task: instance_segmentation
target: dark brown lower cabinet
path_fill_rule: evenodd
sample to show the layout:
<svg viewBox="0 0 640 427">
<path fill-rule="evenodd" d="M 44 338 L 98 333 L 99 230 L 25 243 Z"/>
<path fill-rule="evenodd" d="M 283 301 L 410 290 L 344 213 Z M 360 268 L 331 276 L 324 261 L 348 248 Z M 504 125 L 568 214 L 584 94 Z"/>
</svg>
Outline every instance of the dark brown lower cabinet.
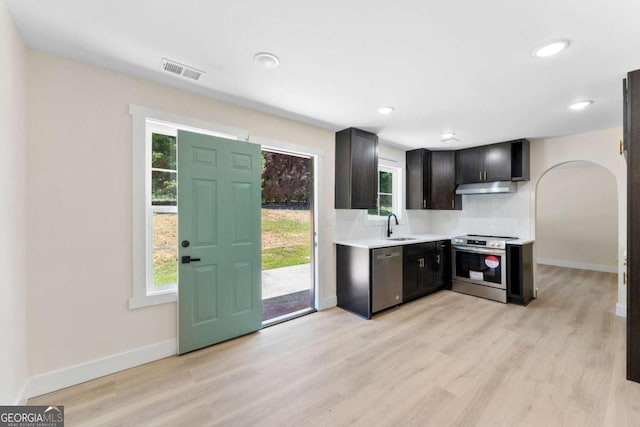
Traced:
<svg viewBox="0 0 640 427">
<path fill-rule="evenodd" d="M 397 280 L 402 282 L 402 303 L 410 301 L 429 294 L 441 289 L 451 289 L 451 240 L 402 245 L 403 261 L 402 273 L 398 275 Z M 373 315 L 372 292 L 372 249 L 356 247 L 336 244 L 336 266 L 337 306 L 368 319 Z"/>
<path fill-rule="evenodd" d="M 506 251 L 507 263 L 507 302 L 515 304 L 526 305 L 530 303 L 534 298 L 533 263 L 533 243 L 522 245 L 507 245 Z"/>
<path fill-rule="evenodd" d="M 452 290 L 452 254 L 451 241 L 447 240 L 436 242 L 436 260 L 434 266 L 434 271 L 436 286 L 440 289 Z"/>
<path fill-rule="evenodd" d="M 358 248 L 342 245 L 336 245 L 336 266 L 337 274 L 336 278 L 337 292 L 337 306 L 366 318 L 370 319 L 372 314 L 371 293 L 371 285 L 370 249 Z"/>
<path fill-rule="evenodd" d="M 403 249 L 403 302 L 407 302 L 429 294 L 441 289 L 451 289 L 451 250 L 450 241 L 433 242 L 405 245 Z"/>
</svg>

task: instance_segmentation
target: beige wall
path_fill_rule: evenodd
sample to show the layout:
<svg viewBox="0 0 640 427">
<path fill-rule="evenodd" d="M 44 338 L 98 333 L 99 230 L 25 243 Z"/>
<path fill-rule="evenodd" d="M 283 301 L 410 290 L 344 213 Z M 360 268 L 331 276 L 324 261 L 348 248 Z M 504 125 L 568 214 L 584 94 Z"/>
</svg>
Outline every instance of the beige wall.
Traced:
<svg viewBox="0 0 640 427">
<path fill-rule="evenodd" d="M 617 232 L 616 263 L 618 274 L 618 303 L 617 310 L 618 314 L 626 313 L 626 290 L 622 280 L 622 274 L 624 270 L 623 259 L 623 254 L 626 249 L 626 200 L 627 182 L 626 163 L 623 157 L 619 155 L 618 144 L 622 137 L 622 128 L 613 128 L 598 131 L 561 137 L 542 139 L 532 141 L 531 150 L 531 183 L 532 187 L 531 196 L 532 217 L 535 218 L 537 205 L 538 185 L 546 172 L 558 165 L 573 161 L 583 161 L 595 163 L 607 169 L 615 178 L 617 194 Z M 537 228 L 536 221 L 532 221 L 532 229 L 531 234 L 533 238 L 537 238 Z"/>
<path fill-rule="evenodd" d="M 126 306 L 132 287 L 132 233 L 131 118 L 128 113 L 129 103 L 223 125 L 246 129 L 251 135 L 324 150 L 324 167 L 321 221 L 319 225 L 321 244 L 319 256 L 324 279 L 319 285 L 325 298 L 335 296 L 335 265 L 332 241 L 333 207 L 334 141 L 332 132 L 238 107 L 136 78 L 40 52 L 30 50 L 29 57 L 29 201 L 29 259 L 38 261 L 29 274 L 29 329 L 30 335 L 29 368 L 31 376 L 176 338 L 176 303 L 131 310 Z"/>
<path fill-rule="evenodd" d="M 618 221 L 617 190 L 614 175 L 602 166 L 586 162 L 569 162 L 554 168 L 544 175 L 538 186 L 537 203 L 537 252 L 539 263 L 617 272 Z"/>
<path fill-rule="evenodd" d="M 2 342 L 0 353 L 0 404 L 15 404 L 20 397 L 21 391 L 26 379 L 27 369 L 26 361 L 27 356 L 26 297 L 27 285 L 26 262 L 26 142 L 26 49 L 11 20 L 4 0 L 0 0 L 0 72 L 0 272 L 0 335 Z"/>
</svg>

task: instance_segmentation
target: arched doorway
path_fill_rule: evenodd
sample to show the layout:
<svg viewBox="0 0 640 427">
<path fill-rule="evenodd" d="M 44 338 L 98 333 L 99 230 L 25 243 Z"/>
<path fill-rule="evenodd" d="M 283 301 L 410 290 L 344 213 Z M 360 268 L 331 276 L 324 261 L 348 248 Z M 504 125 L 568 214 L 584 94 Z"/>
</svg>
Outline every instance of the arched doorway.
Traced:
<svg viewBox="0 0 640 427">
<path fill-rule="evenodd" d="M 536 184 L 535 228 L 536 232 L 536 257 L 539 264 L 582 269 L 613 273 L 617 273 L 618 239 L 618 195 L 616 178 L 608 169 L 596 163 L 588 161 L 568 161 L 549 168 L 541 175 Z"/>
</svg>

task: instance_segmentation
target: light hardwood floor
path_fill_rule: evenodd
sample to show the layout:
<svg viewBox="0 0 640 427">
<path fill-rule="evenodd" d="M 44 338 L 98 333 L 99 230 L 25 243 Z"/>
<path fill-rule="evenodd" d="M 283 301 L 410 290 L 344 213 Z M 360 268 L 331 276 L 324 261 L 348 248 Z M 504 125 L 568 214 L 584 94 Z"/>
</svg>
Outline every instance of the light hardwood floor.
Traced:
<svg viewBox="0 0 640 427">
<path fill-rule="evenodd" d="M 67 425 L 267 426 L 298 425 L 339 426 L 343 425 L 384 426 L 640 426 L 640 384 L 625 381 L 625 320 L 615 316 L 616 279 L 614 274 L 541 266 L 538 271 L 539 298 L 527 307 L 502 304 L 452 292 L 444 291 L 377 315 L 370 322 L 337 308 L 303 317 L 256 333 L 183 356 L 169 358 L 30 400 L 31 404 L 64 404 Z"/>
</svg>

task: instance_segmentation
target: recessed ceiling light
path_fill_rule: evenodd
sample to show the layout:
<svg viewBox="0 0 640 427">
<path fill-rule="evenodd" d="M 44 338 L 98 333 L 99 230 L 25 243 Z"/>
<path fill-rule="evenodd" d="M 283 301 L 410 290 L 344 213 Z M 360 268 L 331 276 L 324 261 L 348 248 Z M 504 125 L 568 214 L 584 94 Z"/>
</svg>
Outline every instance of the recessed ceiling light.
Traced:
<svg viewBox="0 0 640 427">
<path fill-rule="evenodd" d="M 532 52 L 532 56 L 541 58 L 543 57 L 547 57 L 555 55 L 559 53 L 565 49 L 569 46 L 569 40 L 557 40 L 552 42 L 551 42 L 537 48 Z"/>
<path fill-rule="evenodd" d="M 395 110 L 395 108 L 391 106 L 383 106 L 378 109 L 378 112 L 383 115 L 387 115 L 393 113 Z"/>
<path fill-rule="evenodd" d="M 441 134 L 441 138 L 440 141 L 443 142 L 459 142 L 459 139 L 455 137 L 455 133 L 453 132 L 445 132 Z"/>
<path fill-rule="evenodd" d="M 278 67 L 280 62 L 279 58 L 275 55 L 271 53 L 265 52 L 259 52 L 254 55 L 254 59 L 258 64 L 264 68 L 274 68 Z"/>
<path fill-rule="evenodd" d="M 586 101 L 581 101 L 568 105 L 567 108 L 573 110 L 581 110 L 586 108 L 595 102 L 591 100 L 584 100 Z"/>
</svg>

